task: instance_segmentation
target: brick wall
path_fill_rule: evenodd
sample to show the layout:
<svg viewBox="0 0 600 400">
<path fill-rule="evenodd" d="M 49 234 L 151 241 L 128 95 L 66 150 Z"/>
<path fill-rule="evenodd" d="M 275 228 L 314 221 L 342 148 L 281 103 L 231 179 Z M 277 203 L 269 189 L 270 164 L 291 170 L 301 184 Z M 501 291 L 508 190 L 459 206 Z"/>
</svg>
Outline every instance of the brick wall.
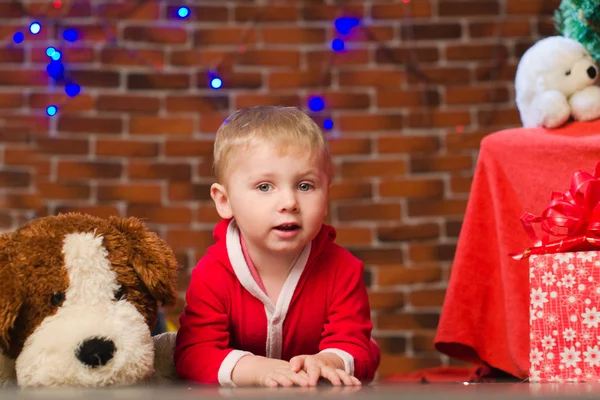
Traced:
<svg viewBox="0 0 600 400">
<path fill-rule="evenodd" d="M 495 131 L 520 124 L 514 102 L 513 78 L 519 57 L 535 40 L 554 33 L 551 16 L 559 0 L 367 0 L 342 2 L 329 0 L 243 1 L 191 1 L 193 15 L 184 23 L 170 18 L 177 1 L 114 1 L 64 0 L 60 11 L 47 6 L 53 1 L 0 1 L 0 178 L 0 230 L 11 230 L 32 217 L 74 210 L 100 215 L 140 216 L 172 245 L 183 268 L 178 287 L 184 293 L 192 267 L 211 242 L 211 230 L 217 218 L 209 197 L 212 138 L 225 115 L 236 108 L 258 104 L 306 105 L 307 95 L 324 94 L 328 109 L 315 120 L 331 116 L 337 128 L 329 133 L 336 165 L 329 222 L 338 227 L 339 241 L 366 262 L 376 335 L 383 349 L 381 376 L 449 363 L 433 351 L 432 343 L 465 207 L 481 137 Z M 82 94 L 70 100 L 47 83 L 45 48 L 50 44 L 61 47 L 69 74 L 82 86 Z M 343 4 L 350 15 L 364 17 L 363 27 L 351 34 L 346 53 L 332 53 L 327 45 L 334 36 L 333 19 L 342 14 Z M 23 13 L 41 14 L 42 32 L 19 45 L 12 44 L 12 34 L 32 21 Z M 218 65 L 225 87 L 218 92 L 207 88 L 207 69 Z M 80 40 L 73 44 L 54 38 L 69 25 L 79 28 Z M 43 111 L 50 102 L 62 105 L 58 116 L 48 119 Z M 174 322 L 183 302 L 169 314 Z M 251 22 L 259 14 L 262 20 L 254 26 Z"/>
</svg>

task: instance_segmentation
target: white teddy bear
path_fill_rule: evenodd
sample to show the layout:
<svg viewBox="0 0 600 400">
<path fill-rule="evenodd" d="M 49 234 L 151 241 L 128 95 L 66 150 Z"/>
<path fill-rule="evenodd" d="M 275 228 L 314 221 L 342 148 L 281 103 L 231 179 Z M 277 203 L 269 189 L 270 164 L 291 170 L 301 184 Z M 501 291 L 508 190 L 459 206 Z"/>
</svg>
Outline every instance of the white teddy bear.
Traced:
<svg viewBox="0 0 600 400">
<path fill-rule="evenodd" d="M 560 36 L 552 36 L 539 41 L 526 51 L 519 62 L 515 78 L 516 101 L 524 127 L 535 127 L 556 128 L 567 122 L 570 116 L 579 121 L 587 121 L 600 118 L 600 88 L 594 85 L 598 75 L 598 69 L 588 51 L 578 41 Z"/>
</svg>

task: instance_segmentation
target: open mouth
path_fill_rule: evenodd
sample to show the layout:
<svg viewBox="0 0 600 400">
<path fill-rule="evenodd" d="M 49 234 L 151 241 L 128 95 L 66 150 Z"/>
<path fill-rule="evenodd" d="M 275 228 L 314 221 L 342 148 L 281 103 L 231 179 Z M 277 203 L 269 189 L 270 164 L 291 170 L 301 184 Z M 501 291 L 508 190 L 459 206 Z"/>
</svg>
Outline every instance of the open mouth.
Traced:
<svg viewBox="0 0 600 400">
<path fill-rule="evenodd" d="M 300 226 L 296 224 L 283 224 L 276 226 L 274 229 L 282 231 L 293 231 L 301 228 L 300 227 Z"/>
</svg>

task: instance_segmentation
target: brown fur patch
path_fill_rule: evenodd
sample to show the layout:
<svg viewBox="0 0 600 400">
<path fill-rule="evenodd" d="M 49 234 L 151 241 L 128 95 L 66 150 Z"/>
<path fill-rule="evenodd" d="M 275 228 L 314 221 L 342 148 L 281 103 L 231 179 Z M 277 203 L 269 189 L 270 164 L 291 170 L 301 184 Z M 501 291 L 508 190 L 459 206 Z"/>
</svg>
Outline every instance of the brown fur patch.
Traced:
<svg viewBox="0 0 600 400">
<path fill-rule="evenodd" d="M 62 251 L 65 235 L 72 233 L 85 233 L 92 232 L 103 237 L 103 244 L 109 254 L 109 259 L 127 298 L 145 318 L 150 329 L 156 321 L 157 301 L 166 305 L 175 302 L 177 264 L 172 251 L 166 243 L 137 219 L 112 217 L 108 220 L 77 213 L 70 213 L 36 219 L 29 222 L 10 234 L 0 235 L 0 346 L 10 357 L 17 358 L 26 339 L 45 318 L 56 313 L 59 306 L 52 304 L 52 294 L 65 292 L 69 284 L 69 278 L 64 263 Z"/>
</svg>

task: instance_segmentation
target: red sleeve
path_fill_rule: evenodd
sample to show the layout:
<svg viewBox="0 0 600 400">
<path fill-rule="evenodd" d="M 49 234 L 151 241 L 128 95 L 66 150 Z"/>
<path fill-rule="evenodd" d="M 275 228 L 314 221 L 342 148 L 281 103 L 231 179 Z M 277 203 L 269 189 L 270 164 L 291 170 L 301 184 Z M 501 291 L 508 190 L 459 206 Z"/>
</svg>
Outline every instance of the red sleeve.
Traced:
<svg viewBox="0 0 600 400">
<path fill-rule="evenodd" d="M 364 282 L 364 270 L 363 263 L 348 253 L 338 265 L 333 288 L 332 299 L 319 350 L 330 349 L 341 349 L 354 357 L 354 376 L 363 382 L 371 381 L 374 377 L 380 358 L 380 350 L 376 343 L 371 340 L 371 331 L 373 326 L 370 317 L 370 308 L 367 291 Z"/>
<path fill-rule="evenodd" d="M 191 281 L 186 294 L 186 306 L 180 318 L 180 327 L 178 331 L 175 350 L 175 364 L 177 372 L 181 378 L 201 383 L 209 384 L 218 384 L 218 371 L 224 359 L 233 349 L 229 347 L 229 319 L 227 313 L 227 306 L 224 294 L 229 292 L 225 289 L 226 283 L 217 276 L 209 276 L 209 269 L 214 272 L 215 268 L 211 268 L 209 257 L 205 256 L 192 272 Z"/>
</svg>

